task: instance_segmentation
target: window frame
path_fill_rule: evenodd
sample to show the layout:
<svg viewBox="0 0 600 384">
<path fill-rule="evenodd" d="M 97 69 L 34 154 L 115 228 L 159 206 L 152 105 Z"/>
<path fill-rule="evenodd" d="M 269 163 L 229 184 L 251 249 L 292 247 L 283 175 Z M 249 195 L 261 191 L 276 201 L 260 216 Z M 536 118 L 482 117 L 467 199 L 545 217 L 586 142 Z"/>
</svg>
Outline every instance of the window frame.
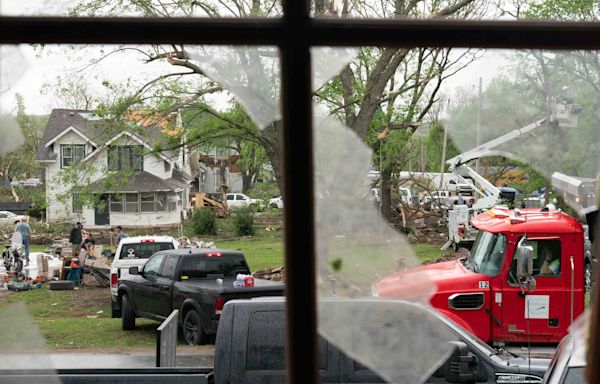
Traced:
<svg viewBox="0 0 600 384">
<path fill-rule="evenodd" d="M 126 171 L 141 172 L 144 168 L 143 163 L 144 165 L 143 146 L 141 145 L 109 145 L 107 151 L 107 170 L 112 172 L 119 171 Z M 124 159 L 128 162 L 127 167 L 124 166 Z M 139 153 L 135 152 L 139 151 Z"/>
<path fill-rule="evenodd" d="M 81 196 L 80 192 L 73 192 L 72 195 L 72 213 L 83 213 L 83 204 L 81 200 Z"/>
<path fill-rule="evenodd" d="M 60 144 L 60 159 L 61 169 L 69 168 L 70 166 L 79 162 L 85 157 L 85 150 L 86 144 Z M 83 149 L 83 156 L 79 157 L 77 161 L 74 161 L 75 157 L 74 154 L 74 150 L 77 149 Z M 71 152 L 70 156 L 66 157 L 64 155 L 64 150 L 69 148 Z M 70 159 L 70 164 L 65 166 L 64 162 L 65 158 Z"/>
<path fill-rule="evenodd" d="M 283 197 L 288 202 L 284 219 L 285 237 L 285 261 L 287 277 L 287 336 L 288 340 L 287 367 L 288 383 L 317 382 L 316 314 L 313 170 L 313 159 L 310 55 L 309 50 L 311 46 L 364 46 L 369 45 L 412 48 L 421 46 L 440 47 L 578 49 L 600 49 L 600 23 L 545 22 L 541 21 L 477 21 L 430 19 L 426 20 L 399 19 L 395 20 L 317 19 L 310 18 L 310 2 L 306 0 L 282 0 L 283 16 L 277 19 L 152 18 L 134 17 L 113 18 L 15 17 L 0 16 L 0 44 L 38 43 L 43 44 L 154 44 L 178 42 L 186 44 L 257 45 L 275 45 L 280 48 L 281 66 L 283 137 Z"/>
</svg>

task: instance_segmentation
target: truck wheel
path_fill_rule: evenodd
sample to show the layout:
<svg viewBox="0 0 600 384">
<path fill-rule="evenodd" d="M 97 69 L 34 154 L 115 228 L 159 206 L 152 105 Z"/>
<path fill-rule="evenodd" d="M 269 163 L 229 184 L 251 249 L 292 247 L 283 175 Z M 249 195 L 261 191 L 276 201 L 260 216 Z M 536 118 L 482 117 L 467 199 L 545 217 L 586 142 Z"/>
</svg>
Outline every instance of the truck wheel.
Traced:
<svg viewBox="0 0 600 384">
<path fill-rule="evenodd" d="M 199 314 L 194 310 L 190 310 L 185 316 L 183 323 L 183 336 L 186 344 L 191 345 L 203 345 L 208 343 L 209 338 L 205 331 L 203 330 L 202 326 L 202 322 Z"/>
<path fill-rule="evenodd" d="M 591 263 L 587 262 L 586 261 L 584 268 L 584 285 L 587 290 L 591 289 L 592 285 L 592 270 Z"/>
<path fill-rule="evenodd" d="M 122 300 L 122 330 L 135 330 L 135 314 L 132 307 L 131 303 L 127 295 L 123 295 Z"/>
</svg>

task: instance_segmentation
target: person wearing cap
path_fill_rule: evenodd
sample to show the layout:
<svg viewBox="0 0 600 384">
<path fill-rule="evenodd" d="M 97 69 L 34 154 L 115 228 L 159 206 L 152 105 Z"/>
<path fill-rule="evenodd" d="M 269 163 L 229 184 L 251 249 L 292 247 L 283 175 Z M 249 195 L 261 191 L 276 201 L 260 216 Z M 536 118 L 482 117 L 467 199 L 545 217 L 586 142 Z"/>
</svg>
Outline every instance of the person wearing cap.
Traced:
<svg viewBox="0 0 600 384">
<path fill-rule="evenodd" d="M 82 226 L 81 222 L 77 222 L 73 228 L 71 229 L 70 236 L 69 240 L 72 245 L 72 253 L 73 257 L 77 256 L 79 254 L 79 250 L 81 246 L 82 240 L 83 242 L 82 235 Z"/>
</svg>

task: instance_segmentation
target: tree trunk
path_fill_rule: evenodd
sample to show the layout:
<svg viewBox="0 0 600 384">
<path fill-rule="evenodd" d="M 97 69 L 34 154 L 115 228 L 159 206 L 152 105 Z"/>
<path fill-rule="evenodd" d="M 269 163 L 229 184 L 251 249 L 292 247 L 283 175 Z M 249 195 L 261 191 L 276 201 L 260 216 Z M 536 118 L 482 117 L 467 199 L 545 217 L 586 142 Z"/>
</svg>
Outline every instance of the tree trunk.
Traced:
<svg viewBox="0 0 600 384">
<path fill-rule="evenodd" d="M 381 214 L 387 221 L 391 221 L 391 208 L 392 204 L 391 197 L 391 180 L 392 172 L 391 168 L 387 167 L 382 170 L 381 176 L 382 189 L 381 202 L 382 202 L 381 209 Z"/>
<path fill-rule="evenodd" d="M 249 191 L 252 186 L 252 181 L 254 174 L 251 172 L 241 172 L 242 180 L 242 193 L 246 194 Z"/>
<path fill-rule="evenodd" d="M 281 163 L 282 155 L 282 125 L 280 120 L 263 129 L 261 133 L 261 142 L 270 161 L 272 166 L 275 179 L 281 192 L 283 193 L 283 171 Z"/>
</svg>

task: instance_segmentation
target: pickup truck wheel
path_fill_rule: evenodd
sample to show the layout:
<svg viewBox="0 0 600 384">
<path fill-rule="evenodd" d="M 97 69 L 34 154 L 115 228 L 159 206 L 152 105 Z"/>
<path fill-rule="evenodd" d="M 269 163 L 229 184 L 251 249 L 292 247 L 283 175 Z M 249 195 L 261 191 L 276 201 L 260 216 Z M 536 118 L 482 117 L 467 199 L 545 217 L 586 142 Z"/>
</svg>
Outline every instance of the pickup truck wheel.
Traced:
<svg viewBox="0 0 600 384">
<path fill-rule="evenodd" d="M 590 288 L 591 290 L 592 282 L 592 269 L 591 264 L 592 263 L 586 262 L 584 268 L 584 280 L 585 288 L 589 290 Z"/>
<path fill-rule="evenodd" d="M 202 322 L 199 314 L 194 310 L 190 310 L 185 316 L 183 324 L 183 336 L 186 344 L 191 345 L 203 345 L 208 343 L 209 337 L 204 331 L 202 327 Z"/>
<path fill-rule="evenodd" d="M 135 330 L 135 314 L 133 310 L 132 305 L 127 295 L 123 295 L 122 300 L 122 330 Z"/>
</svg>

